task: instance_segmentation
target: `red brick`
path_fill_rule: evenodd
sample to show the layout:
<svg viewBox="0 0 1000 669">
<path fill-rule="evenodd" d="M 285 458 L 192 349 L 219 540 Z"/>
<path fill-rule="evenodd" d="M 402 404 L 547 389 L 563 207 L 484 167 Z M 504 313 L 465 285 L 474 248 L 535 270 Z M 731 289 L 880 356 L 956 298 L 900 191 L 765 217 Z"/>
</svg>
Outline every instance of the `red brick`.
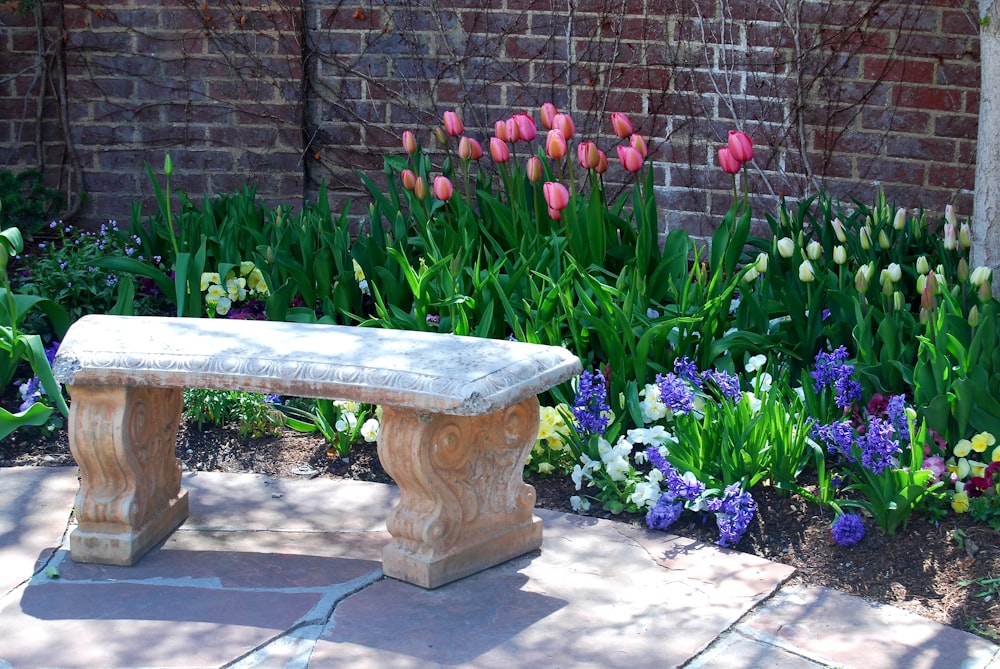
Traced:
<svg viewBox="0 0 1000 669">
<path fill-rule="evenodd" d="M 934 84 L 935 62 L 928 60 L 919 60 L 903 58 L 887 58 L 879 56 L 867 56 L 864 61 L 864 78 L 872 80 L 896 81 L 921 84 Z"/>
<path fill-rule="evenodd" d="M 901 107 L 945 111 L 960 111 L 962 107 L 961 94 L 952 89 L 946 88 L 913 87 L 902 86 L 897 88 L 893 97 L 895 104 Z"/>
</svg>

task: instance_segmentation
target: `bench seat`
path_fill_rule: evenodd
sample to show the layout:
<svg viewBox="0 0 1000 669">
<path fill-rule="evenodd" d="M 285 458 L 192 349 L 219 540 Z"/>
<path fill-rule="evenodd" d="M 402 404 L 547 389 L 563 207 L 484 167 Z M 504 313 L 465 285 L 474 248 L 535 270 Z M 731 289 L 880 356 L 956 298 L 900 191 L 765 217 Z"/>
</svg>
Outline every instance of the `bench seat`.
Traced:
<svg viewBox="0 0 1000 669">
<path fill-rule="evenodd" d="M 538 394 L 580 373 L 580 361 L 563 348 L 444 334 L 277 322 L 92 315 L 76 321 L 63 341 L 53 365 L 56 378 L 67 385 L 72 400 L 69 427 L 70 447 L 81 470 L 81 489 L 76 502 L 77 527 L 71 536 L 71 555 L 76 561 L 131 565 L 180 525 L 188 514 L 187 492 L 180 487 L 180 465 L 174 454 L 184 388 L 232 389 L 304 397 L 352 400 L 383 406 L 377 455 L 400 489 L 400 502 L 386 523 L 393 540 L 384 550 L 383 573 L 430 589 L 539 548 L 542 522 L 533 515 L 534 489 L 523 482 L 523 466 L 538 433 Z"/>
</svg>

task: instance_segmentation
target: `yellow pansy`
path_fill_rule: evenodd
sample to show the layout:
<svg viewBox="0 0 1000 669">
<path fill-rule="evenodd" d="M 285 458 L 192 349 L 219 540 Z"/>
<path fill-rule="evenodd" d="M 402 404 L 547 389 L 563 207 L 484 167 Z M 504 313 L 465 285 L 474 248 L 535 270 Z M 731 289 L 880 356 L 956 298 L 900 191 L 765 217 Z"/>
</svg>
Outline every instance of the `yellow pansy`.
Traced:
<svg viewBox="0 0 1000 669">
<path fill-rule="evenodd" d="M 242 261 L 240 264 L 240 272 L 241 276 L 246 276 L 252 272 L 255 268 L 255 264 L 250 261 Z"/>
<path fill-rule="evenodd" d="M 988 446 L 993 446 L 996 442 L 994 436 L 988 432 L 981 432 L 973 437 L 971 441 L 971 446 L 972 450 L 981 453 L 985 451 Z"/>
<path fill-rule="evenodd" d="M 946 466 L 949 473 L 955 475 L 958 480 L 964 480 L 969 475 L 971 468 L 968 460 L 964 458 L 960 458 L 957 462 L 952 459 L 947 462 Z"/>
<path fill-rule="evenodd" d="M 204 272 L 201 276 L 200 289 L 203 292 L 208 290 L 210 284 L 214 283 L 216 284 L 220 283 L 219 273 Z"/>
<path fill-rule="evenodd" d="M 969 499 L 967 493 L 963 492 L 954 493 L 952 499 L 951 506 L 956 513 L 966 513 L 969 509 Z"/>
<path fill-rule="evenodd" d="M 213 302 L 215 302 L 220 298 L 226 295 L 224 288 L 220 284 L 216 283 L 209 286 L 207 292 L 207 299 Z"/>
<path fill-rule="evenodd" d="M 1000 446 L 998 446 L 992 450 L 991 461 L 1000 461 Z"/>
<path fill-rule="evenodd" d="M 956 457 L 962 458 L 968 455 L 972 448 L 972 442 L 966 439 L 961 439 L 955 446 L 953 452 Z"/>
<path fill-rule="evenodd" d="M 969 464 L 970 468 L 970 472 L 973 477 L 984 477 L 986 465 L 982 463 L 975 461 L 970 461 Z"/>
<path fill-rule="evenodd" d="M 353 264 L 353 268 L 356 281 L 361 281 L 365 279 L 365 275 L 360 265 L 357 260 L 352 260 Z"/>
<path fill-rule="evenodd" d="M 550 463 L 546 462 L 542 462 L 537 465 L 537 470 L 539 474 L 549 474 L 555 471 L 555 467 Z"/>
</svg>

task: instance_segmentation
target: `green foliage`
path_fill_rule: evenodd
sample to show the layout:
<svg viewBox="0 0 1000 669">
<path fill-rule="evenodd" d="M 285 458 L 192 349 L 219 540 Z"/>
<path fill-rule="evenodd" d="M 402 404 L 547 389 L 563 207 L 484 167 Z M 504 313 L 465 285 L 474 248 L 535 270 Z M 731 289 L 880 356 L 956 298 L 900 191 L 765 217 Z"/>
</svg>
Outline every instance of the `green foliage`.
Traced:
<svg viewBox="0 0 1000 669">
<path fill-rule="evenodd" d="M 44 185 L 42 173 L 34 169 L 17 173 L 0 170 L 0 229 L 17 228 L 29 237 L 44 227 L 47 217 L 64 205 L 64 199 L 61 193 Z"/>
<path fill-rule="evenodd" d="M 239 434 L 245 437 L 258 437 L 275 434 L 282 421 L 282 417 L 262 394 L 238 391 L 202 389 L 185 389 L 184 394 L 184 415 L 197 424 L 199 431 L 205 424 L 223 427 L 230 425 L 235 425 Z"/>
<path fill-rule="evenodd" d="M 344 401 L 325 399 L 297 399 L 293 398 L 277 407 L 284 415 L 284 424 L 293 429 L 305 433 L 319 432 L 330 445 L 328 455 L 332 457 L 333 453 L 343 458 L 348 457 L 352 445 L 360 438 L 373 443 L 378 429 L 375 407 L 351 401 Z"/>
</svg>

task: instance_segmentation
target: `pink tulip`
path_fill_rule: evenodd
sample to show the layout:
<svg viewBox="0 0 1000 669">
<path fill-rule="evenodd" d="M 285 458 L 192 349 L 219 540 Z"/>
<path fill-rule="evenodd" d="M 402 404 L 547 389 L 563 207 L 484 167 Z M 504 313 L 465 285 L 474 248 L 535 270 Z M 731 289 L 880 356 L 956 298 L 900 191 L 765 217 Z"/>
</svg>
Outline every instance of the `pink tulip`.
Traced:
<svg viewBox="0 0 1000 669">
<path fill-rule="evenodd" d="M 599 160 L 598 165 L 594 168 L 596 173 L 600 175 L 606 173 L 609 167 L 609 166 L 606 154 L 602 151 L 598 150 Z"/>
<path fill-rule="evenodd" d="M 495 129 L 495 136 L 504 142 L 510 141 L 507 122 L 503 120 L 495 121 L 494 131 Z"/>
<path fill-rule="evenodd" d="M 447 134 L 453 137 L 461 136 L 464 131 L 464 126 L 459 116 L 454 111 L 446 111 L 443 118 L 445 130 Z"/>
<path fill-rule="evenodd" d="M 459 147 L 458 151 L 461 158 L 468 160 L 479 160 L 483 155 L 483 149 L 477 140 L 466 136 L 462 136 L 459 142 Z"/>
<path fill-rule="evenodd" d="M 405 152 L 409 155 L 413 155 L 417 150 L 417 141 L 413 132 L 408 130 L 403 132 L 402 139 L 402 144 Z"/>
<path fill-rule="evenodd" d="M 572 119 L 568 114 L 562 113 L 558 113 L 553 118 L 552 123 L 553 129 L 557 129 L 561 131 L 566 141 L 571 140 L 575 133 L 575 125 Z"/>
<path fill-rule="evenodd" d="M 447 201 L 452 197 L 454 189 L 451 181 L 446 176 L 439 176 L 434 179 L 433 189 L 435 197 L 440 200 Z"/>
<path fill-rule="evenodd" d="M 736 174 L 740 171 L 742 164 L 740 161 L 733 157 L 728 147 L 719 148 L 718 155 L 719 162 L 724 172 L 731 174 Z"/>
<path fill-rule="evenodd" d="M 618 112 L 614 112 L 611 116 L 612 127 L 616 135 L 623 139 L 630 137 L 633 132 L 633 125 L 625 114 Z"/>
<path fill-rule="evenodd" d="M 548 131 L 546 139 L 546 153 L 550 158 L 557 159 L 563 158 L 567 152 L 567 147 L 566 138 L 560 130 L 554 128 Z"/>
<path fill-rule="evenodd" d="M 630 172 L 637 172 L 642 168 L 643 158 L 639 151 L 629 146 L 620 145 L 616 147 L 619 159 L 626 170 Z"/>
<path fill-rule="evenodd" d="M 637 133 L 630 136 L 630 146 L 634 149 L 639 152 L 643 159 L 647 158 L 648 152 L 647 145 L 643 137 Z"/>
<path fill-rule="evenodd" d="M 530 157 L 527 162 L 525 168 L 526 175 L 529 181 L 537 183 L 543 178 L 543 167 L 541 162 L 538 157 Z"/>
<path fill-rule="evenodd" d="M 512 117 L 518 128 L 520 142 L 521 141 L 531 142 L 537 135 L 537 128 L 534 119 L 529 115 L 523 112 L 516 114 Z"/>
<path fill-rule="evenodd" d="M 581 166 L 585 169 L 595 169 L 599 163 L 599 150 L 594 142 L 590 141 L 586 141 L 578 144 L 578 159 Z"/>
<path fill-rule="evenodd" d="M 415 183 L 414 188 L 414 193 L 418 200 L 422 200 L 426 199 L 428 193 L 427 184 L 422 176 L 418 176 Z"/>
<path fill-rule="evenodd" d="M 404 169 L 401 173 L 401 181 L 404 188 L 408 191 L 413 191 L 415 188 L 417 178 L 414 172 L 409 169 Z"/>
<path fill-rule="evenodd" d="M 543 127 L 547 130 L 552 129 L 554 117 L 558 114 L 556 107 L 550 102 L 546 102 L 541 107 L 540 112 L 540 116 Z"/>
<path fill-rule="evenodd" d="M 561 211 L 553 208 L 549 207 L 547 212 L 552 220 L 561 220 Z"/>
<path fill-rule="evenodd" d="M 549 208 L 560 211 L 568 205 L 569 197 L 569 192 L 566 186 L 558 182 L 546 182 L 543 186 L 543 194 Z"/>
<path fill-rule="evenodd" d="M 497 137 L 492 137 L 490 140 L 490 152 L 493 160 L 498 163 L 504 163 L 508 161 L 510 157 L 510 154 L 506 142 Z"/>
<path fill-rule="evenodd" d="M 747 162 L 753 159 L 754 155 L 752 142 L 748 135 L 742 132 L 734 131 L 729 131 L 728 140 L 728 149 L 733 158 L 743 163 Z"/>
</svg>

